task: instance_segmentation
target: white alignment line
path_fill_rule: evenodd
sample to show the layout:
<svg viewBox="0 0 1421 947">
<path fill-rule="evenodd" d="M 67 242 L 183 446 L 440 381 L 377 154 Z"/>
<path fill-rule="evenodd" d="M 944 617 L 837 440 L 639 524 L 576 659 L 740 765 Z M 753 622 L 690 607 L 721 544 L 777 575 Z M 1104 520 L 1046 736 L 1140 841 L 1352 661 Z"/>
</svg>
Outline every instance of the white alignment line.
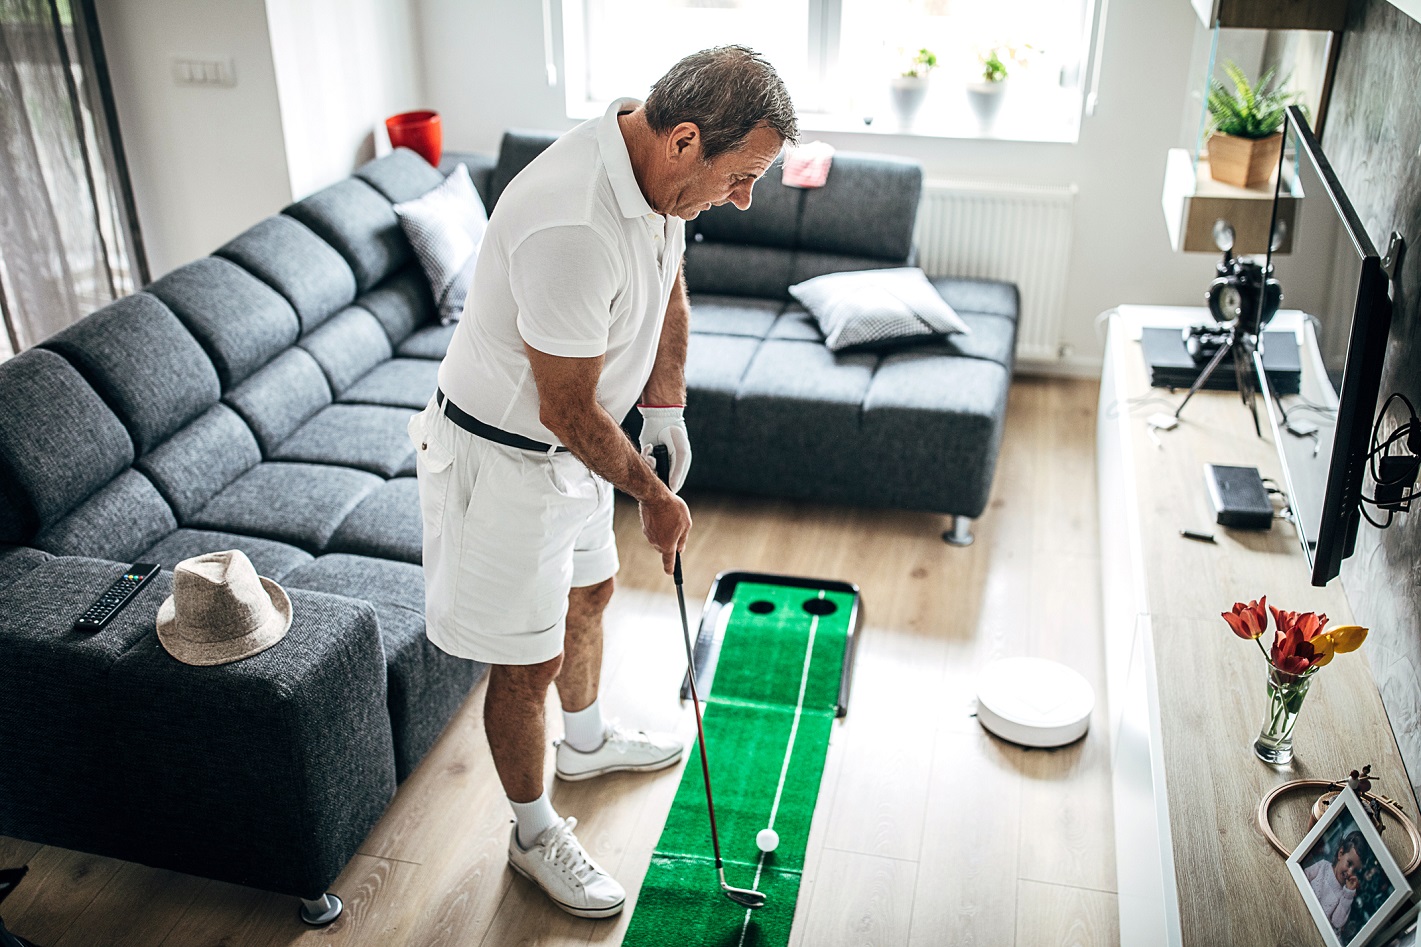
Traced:
<svg viewBox="0 0 1421 947">
<path fill-rule="evenodd" d="M 807 682 L 812 660 L 812 651 L 816 635 L 819 615 L 812 617 L 799 689 L 792 725 L 773 804 L 767 827 L 773 829 L 781 799 L 797 734 L 807 687 Z M 758 890 L 766 855 L 763 851 L 759 856 L 756 873 L 752 885 L 752 890 Z M 752 911 L 747 908 L 737 947 L 743 947 Z M 824 599 L 824 591 L 820 590 L 817 598 Z"/>
</svg>

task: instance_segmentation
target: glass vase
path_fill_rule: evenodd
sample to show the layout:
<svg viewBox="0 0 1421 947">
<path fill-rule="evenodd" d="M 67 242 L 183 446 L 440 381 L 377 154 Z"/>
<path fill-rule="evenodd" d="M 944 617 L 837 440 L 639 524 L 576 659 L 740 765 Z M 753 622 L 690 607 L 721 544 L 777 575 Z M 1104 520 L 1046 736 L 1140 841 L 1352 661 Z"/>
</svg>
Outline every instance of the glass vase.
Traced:
<svg viewBox="0 0 1421 947">
<path fill-rule="evenodd" d="M 1293 755 L 1293 729 L 1310 685 L 1312 675 L 1310 671 L 1301 675 L 1284 672 L 1270 663 L 1267 682 L 1268 712 L 1253 748 L 1256 755 L 1265 762 L 1276 765 L 1285 765 L 1291 762 Z"/>
</svg>

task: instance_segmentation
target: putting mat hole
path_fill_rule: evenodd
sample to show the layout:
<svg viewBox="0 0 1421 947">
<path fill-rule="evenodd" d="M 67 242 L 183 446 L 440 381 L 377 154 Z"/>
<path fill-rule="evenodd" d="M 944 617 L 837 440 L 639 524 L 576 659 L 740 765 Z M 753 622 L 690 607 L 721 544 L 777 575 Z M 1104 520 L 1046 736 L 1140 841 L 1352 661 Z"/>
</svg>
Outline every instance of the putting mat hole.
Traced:
<svg viewBox="0 0 1421 947">
<path fill-rule="evenodd" d="M 803 604 L 803 609 L 810 614 L 818 616 L 826 616 L 835 613 L 838 609 L 838 605 L 831 600 L 817 597 L 806 600 Z"/>
<path fill-rule="evenodd" d="M 748 608 L 753 614 L 763 615 L 771 613 L 775 607 L 774 603 L 766 600 L 757 600 L 748 604 Z"/>
</svg>

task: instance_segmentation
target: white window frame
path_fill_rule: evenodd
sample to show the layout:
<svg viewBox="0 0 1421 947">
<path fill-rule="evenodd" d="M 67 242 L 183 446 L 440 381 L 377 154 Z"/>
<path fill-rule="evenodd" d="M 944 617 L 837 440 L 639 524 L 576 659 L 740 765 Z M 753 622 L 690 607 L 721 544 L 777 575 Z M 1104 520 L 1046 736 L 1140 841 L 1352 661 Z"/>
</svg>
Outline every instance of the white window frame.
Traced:
<svg viewBox="0 0 1421 947">
<path fill-rule="evenodd" d="M 888 116 L 867 126 L 862 117 L 825 111 L 820 96 L 838 63 L 843 0 L 810 0 L 807 33 L 809 72 L 816 80 L 810 93 L 797 101 L 801 133 L 824 132 L 888 136 L 1040 142 L 1073 144 L 1078 142 L 1081 122 L 1099 107 L 1099 80 L 1109 0 L 1084 0 L 1087 6 L 1082 22 L 1081 75 L 1075 86 L 1063 87 L 1056 101 L 1037 105 L 1040 122 L 1020 121 L 1000 133 L 963 121 L 903 131 Z M 588 92 L 585 32 L 585 0 L 544 0 L 545 55 L 550 86 L 562 82 L 568 118 L 578 120 L 601 116 L 610 102 L 590 99 Z"/>
</svg>

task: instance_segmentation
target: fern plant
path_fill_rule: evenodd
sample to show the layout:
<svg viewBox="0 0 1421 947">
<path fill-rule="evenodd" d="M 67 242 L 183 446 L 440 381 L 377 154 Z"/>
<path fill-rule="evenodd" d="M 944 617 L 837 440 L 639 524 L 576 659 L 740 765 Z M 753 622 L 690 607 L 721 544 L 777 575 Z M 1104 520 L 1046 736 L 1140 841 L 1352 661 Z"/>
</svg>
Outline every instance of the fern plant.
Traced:
<svg viewBox="0 0 1421 947">
<path fill-rule="evenodd" d="M 1211 129 L 1219 133 L 1249 139 L 1266 138 L 1279 130 L 1284 122 L 1286 107 L 1298 99 L 1298 94 L 1285 91 L 1286 79 L 1273 84 L 1275 70 L 1269 69 L 1255 86 L 1251 84 L 1242 69 L 1232 62 L 1227 62 L 1223 68 L 1234 86 L 1233 92 L 1217 79 L 1211 81 L 1207 101 Z"/>
</svg>

